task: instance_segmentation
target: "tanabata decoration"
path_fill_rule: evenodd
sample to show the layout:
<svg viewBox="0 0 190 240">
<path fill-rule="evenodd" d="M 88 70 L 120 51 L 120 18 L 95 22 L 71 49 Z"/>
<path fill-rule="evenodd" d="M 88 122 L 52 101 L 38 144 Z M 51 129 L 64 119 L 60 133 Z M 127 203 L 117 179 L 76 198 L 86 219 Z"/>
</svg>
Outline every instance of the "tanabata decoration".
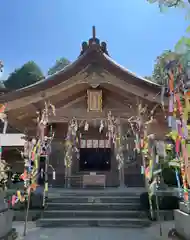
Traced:
<svg viewBox="0 0 190 240">
<path fill-rule="evenodd" d="M 66 154 L 65 152 L 65 157 L 64 161 L 65 165 L 66 168 L 70 168 L 72 164 L 72 160 L 73 154 L 74 151 L 79 159 L 79 151 L 78 146 L 79 144 L 78 129 L 79 128 L 77 120 L 74 117 L 70 122 L 68 126 L 67 137 L 66 136 L 65 146 L 66 150 L 65 148 Z"/>
<path fill-rule="evenodd" d="M 186 142 L 187 136 L 185 116 L 186 111 L 184 111 L 183 106 L 181 100 L 183 96 L 180 96 L 184 94 L 184 88 L 182 92 L 180 86 L 180 85 L 184 86 L 184 84 L 179 84 L 177 81 L 177 84 L 174 84 L 174 72 L 170 69 L 168 74 L 169 80 L 168 78 L 169 86 L 169 112 L 168 121 L 169 127 L 172 127 L 172 131 L 170 133 L 171 138 L 175 141 L 175 148 L 176 158 L 180 160 L 181 170 L 181 174 L 183 182 L 184 194 L 184 202 L 188 201 L 188 192 L 187 175 L 185 169 L 185 165 L 188 165 L 188 158 L 186 146 Z M 179 63 L 178 70 L 179 75 L 181 72 L 181 66 Z M 172 126 L 172 121 L 174 122 L 175 120 L 176 128 Z M 179 121 L 177 118 L 177 112 L 179 116 Z"/>
<path fill-rule="evenodd" d="M 65 156 L 64 160 L 65 168 L 65 173 L 66 179 L 70 179 L 70 177 L 71 171 L 70 171 L 72 164 L 72 159 L 75 153 L 75 155 L 78 160 L 80 156 L 79 153 L 79 146 L 81 142 L 81 147 L 84 147 L 83 140 L 81 140 L 81 134 L 79 129 L 83 126 L 83 131 L 89 131 L 90 126 L 88 122 L 84 120 L 80 122 L 75 118 L 73 118 L 69 123 L 68 125 L 67 136 L 65 140 Z M 116 118 L 109 112 L 106 120 L 101 120 L 100 123 L 99 131 L 101 134 L 105 127 L 107 130 L 106 138 L 109 141 L 102 145 L 104 145 L 104 147 L 110 147 L 113 143 L 113 145 L 115 149 L 116 158 L 118 163 L 118 168 L 119 170 L 123 168 L 124 163 L 123 148 L 122 141 L 123 137 L 121 134 L 121 129 L 119 121 L 120 120 Z M 89 141 L 90 140 L 86 141 L 86 147 L 98 147 L 98 141 L 94 141 L 94 146 L 92 141 L 93 140 Z M 101 146 L 101 140 L 99 143 Z"/>
<path fill-rule="evenodd" d="M 13 207 L 17 202 L 23 202 L 28 199 L 27 198 L 27 197 L 25 193 L 20 191 L 21 190 L 17 190 L 16 194 L 12 196 L 11 203 Z M 31 184 L 27 190 L 28 192 L 29 195 L 31 191 L 35 191 L 38 185 L 36 184 Z"/>
<path fill-rule="evenodd" d="M 42 154 L 49 155 L 51 151 L 51 147 L 50 146 L 55 133 L 51 132 L 51 136 L 45 136 L 45 130 L 47 126 L 49 117 L 50 113 L 51 114 L 55 115 L 55 108 L 52 104 L 48 103 L 48 105 L 45 101 L 45 107 L 41 113 L 37 112 L 37 124 L 38 122 L 37 131 L 37 137 L 30 140 L 26 137 L 25 143 L 24 146 L 24 150 L 21 154 L 24 159 L 24 170 L 23 175 L 22 173 L 20 177 L 24 182 L 24 192 L 25 200 L 29 198 L 29 193 L 30 195 L 31 191 L 35 191 L 38 186 L 37 181 L 39 177 L 39 165 L 40 157 Z M 24 199 L 19 197 L 21 195 L 17 194 L 15 198 L 19 201 L 20 201 Z M 45 183 L 46 186 L 49 183 Z"/>
<path fill-rule="evenodd" d="M 123 150 L 122 141 L 121 128 L 119 119 L 118 119 L 111 115 L 113 114 L 110 112 L 109 111 L 107 118 L 107 126 L 108 130 L 107 134 L 110 144 L 113 143 L 113 145 L 115 149 L 116 159 L 118 163 L 118 170 L 123 169 L 124 163 L 124 159 Z"/>
<path fill-rule="evenodd" d="M 70 185 L 70 180 L 71 170 L 73 158 L 73 154 L 75 153 L 77 159 L 79 159 L 79 143 L 80 145 L 79 136 L 79 128 L 78 121 L 74 118 L 69 122 L 68 126 L 67 135 L 65 141 L 65 156 L 64 160 L 65 168 L 65 174 L 67 187 L 71 186 Z"/>
<path fill-rule="evenodd" d="M 11 201 L 11 205 L 13 206 L 18 202 L 24 202 L 26 198 L 23 192 L 22 194 L 21 191 L 17 190 L 16 194 L 12 196 Z"/>
<path fill-rule="evenodd" d="M 146 167 L 145 171 L 145 175 L 148 180 L 150 180 L 151 179 L 150 174 L 150 167 L 148 167 L 150 166 Z"/>
</svg>

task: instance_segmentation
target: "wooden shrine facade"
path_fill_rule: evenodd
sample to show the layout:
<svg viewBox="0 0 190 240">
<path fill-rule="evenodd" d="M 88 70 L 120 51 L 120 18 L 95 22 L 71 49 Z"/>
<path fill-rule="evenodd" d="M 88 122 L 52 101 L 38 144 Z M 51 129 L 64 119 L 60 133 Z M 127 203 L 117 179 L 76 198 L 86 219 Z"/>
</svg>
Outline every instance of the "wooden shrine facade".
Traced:
<svg viewBox="0 0 190 240">
<path fill-rule="evenodd" d="M 130 127 L 127 120 L 132 116 L 137 116 L 139 103 L 146 106 L 147 110 L 143 120 L 147 121 L 151 110 L 156 106 L 154 113 L 155 120 L 148 129 L 149 133 L 154 133 L 158 139 L 162 138 L 167 131 L 167 125 L 164 120 L 164 114 L 160 105 L 160 94 L 161 90 L 160 86 L 145 79 L 141 78 L 113 61 L 109 55 L 106 44 L 97 39 L 95 33 L 95 28 L 93 28 L 93 36 L 89 41 L 82 44 L 82 49 L 79 57 L 72 63 L 60 71 L 44 80 L 25 88 L 0 96 L 0 102 L 6 104 L 7 113 L 10 125 L 32 136 L 36 134 L 36 112 L 44 107 L 44 102 L 50 102 L 56 107 L 56 116 L 49 116 L 49 123 L 55 131 L 55 137 L 52 144 L 51 163 L 56 170 L 56 180 L 53 184 L 64 185 L 65 167 L 64 161 L 65 153 L 65 141 L 67 134 L 69 121 L 74 117 L 81 124 L 80 129 L 80 148 L 111 148 L 111 158 L 110 169 L 107 171 L 96 171 L 96 174 L 102 174 L 106 175 L 106 186 L 116 186 L 119 184 L 117 163 L 112 146 L 109 146 L 106 135 L 107 131 L 106 126 L 100 134 L 99 129 L 102 121 L 106 122 L 108 113 L 111 112 L 114 117 L 119 119 L 124 143 L 124 151 L 125 165 L 124 169 L 125 175 L 125 183 L 129 186 L 139 186 L 143 184 L 140 169 L 142 163 L 140 155 L 134 155 L 133 151 L 134 145 L 134 139 L 130 132 Z M 74 154 L 71 169 L 71 176 L 77 176 L 91 173 L 89 171 L 81 172 L 79 161 Z M 85 123 L 89 124 L 88 131 L 85 130 Z"/>
</svg>

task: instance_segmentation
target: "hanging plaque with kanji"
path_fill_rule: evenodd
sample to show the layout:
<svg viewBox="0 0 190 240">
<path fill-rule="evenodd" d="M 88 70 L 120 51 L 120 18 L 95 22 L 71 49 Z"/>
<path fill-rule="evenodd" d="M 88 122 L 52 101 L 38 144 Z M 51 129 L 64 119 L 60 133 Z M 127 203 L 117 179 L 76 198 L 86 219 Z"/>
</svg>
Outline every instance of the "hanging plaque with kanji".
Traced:
<svg viewBox="0 0 190 240">
<path fill-rule="evenodd" d="M 87 94 L 88 100 L 87 104 L 88 106 L 87 110 L 88 112 L 91 111 L 101 112 L 102 110 L 102 90 L 87 90 Z"/>
</svg>

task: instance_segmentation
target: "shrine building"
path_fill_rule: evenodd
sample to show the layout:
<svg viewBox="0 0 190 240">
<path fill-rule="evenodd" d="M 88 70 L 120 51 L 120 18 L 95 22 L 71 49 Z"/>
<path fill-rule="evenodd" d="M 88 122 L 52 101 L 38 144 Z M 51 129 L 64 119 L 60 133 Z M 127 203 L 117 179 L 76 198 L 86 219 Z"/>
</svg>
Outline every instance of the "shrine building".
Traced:
<svg viewBox="0 0 190 240">
<path fill-rule="evenodd" d="M 44 101 L 49 102 L 55 106 L 56 112 L 55 116 L 49 115 L 49 123 L 55 132 L 55 136 L 52 145 L 50 160 L 51 165 L 56 169 L 56 180 L 51 182 L 51 171 L 49 180 L 51 185 L 63 187 L 65 180 L 65 166 L 64 162 L 65 154 L 65 141 L 68 129 L 68 123 L 73 117 L 79 122 L 80 134 L 79 159 L 73 154 L 71 172 L 71 178 L 72 185 L 78 186 L 80 183 L 80 177 L 86 174 L 95 175 L 105 175 L 105 186 L 114 187 L 119 186 L 119 175 L 118 165 L 113 149 L 108 140 L 106 126 L 100 133 L 99 129 L 102 121 L 106 121 L 108 113 L 111 111 L 112 115 L 120 120 L 121 131 L 123 142 L 124 168 L 124 181 L 126 186 L 137 187 L 144 186 L 143 176 L 141 173 L 142 160 L 140 155 L 135 151 L 134 138 L 128 122 L 129 118 L 137 115 L 137 110 L 140 103 L 147 106 L 148 111 L 157 106 L 154 116 L 156 120 L 148 129 L 149 133 L 154 133 L 157 139 L 162 138 L 167 131 L 167 125 L 164 119 L 160 101 L 161 86 L 157 84 L 138 76 L 115 62 L 111 57 L 111 52 L 109 51 L 106 43 L 100 41 L 96 36 L 94 26 L 92 37 L 87 41 L 82 43 L 81 50 L 76 60 L 58 72 L 41 81 L 27 87 L 12 92 L 6 93 L 0 96 L 0 103 L 6 104 L 9 125 L 23 133 L 28 132 L 26 133 L 34 137 L 36 133 L 36 112 L 44 108 Z M 23 163 L 21 173 L 24 168 Z M 4 159 L 8 161 L 15 161 L 11 160 Z"/>
</svg>

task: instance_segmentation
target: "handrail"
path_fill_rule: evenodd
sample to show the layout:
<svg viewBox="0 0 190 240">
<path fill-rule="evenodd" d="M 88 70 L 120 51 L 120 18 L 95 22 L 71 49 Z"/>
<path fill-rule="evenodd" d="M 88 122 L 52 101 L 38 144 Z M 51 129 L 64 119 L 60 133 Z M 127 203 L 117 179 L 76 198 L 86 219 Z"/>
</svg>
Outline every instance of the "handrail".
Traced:
<svg viewBox="0 0 190 240">
<path fill-rule="evenodd" d="M 55 170 L 51 164 L 49 164 L 48 167 L 50 167 L 52 170 L 53 171 L 55 172 Z"/>
<path fill-rule="evenodd" d="M 53 173 L 54 174 L 55 172 L 55 170 L 52 165 L 48 163 L 48 159 L 46 159 L 45 168 L 45 176 L 44 185 L 43 200 L 43 206 L 45 206 L 46 197 L 48 196 L 48 168 L 51 168 Z M 54 179 L 54 175 L 53 176 Z"/>
</svg>

